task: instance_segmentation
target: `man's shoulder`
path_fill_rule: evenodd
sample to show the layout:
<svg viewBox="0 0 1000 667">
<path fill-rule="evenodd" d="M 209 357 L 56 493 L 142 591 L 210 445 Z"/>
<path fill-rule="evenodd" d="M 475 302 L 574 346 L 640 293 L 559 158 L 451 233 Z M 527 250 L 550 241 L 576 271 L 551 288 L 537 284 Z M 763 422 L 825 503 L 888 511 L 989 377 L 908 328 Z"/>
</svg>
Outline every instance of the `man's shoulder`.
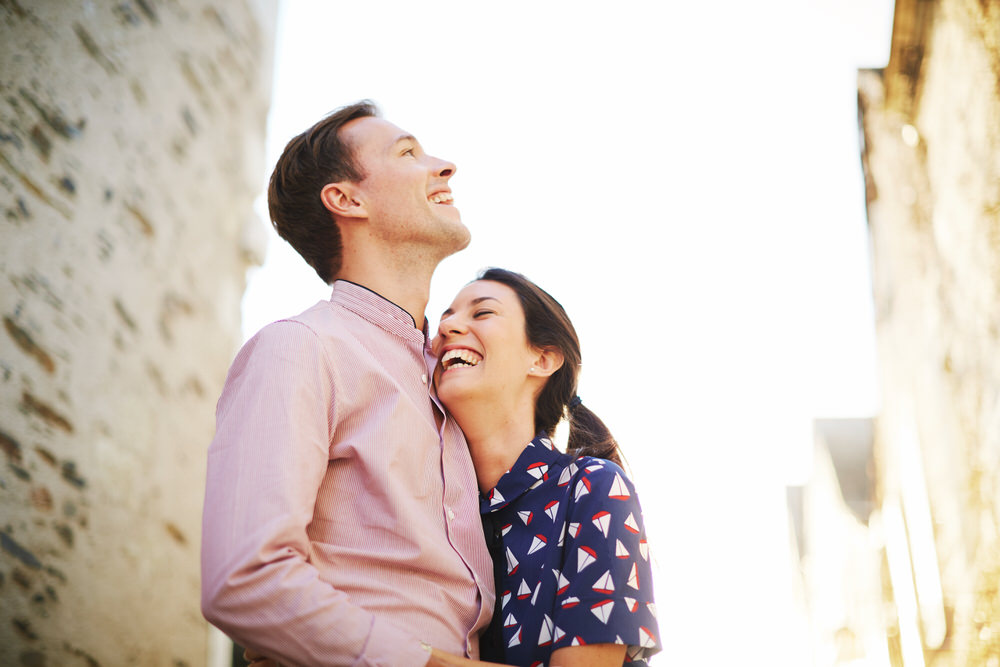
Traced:
<svg viewBox="0 0 1000 667">
<path fill-rule="evenodd" d="M 314 330 L 320 330 L 335 326 L 344 313 L 329 300 L 321 300 L 309 308 L 296 315 L 284 318 L 271 324 L 276 325 L 283 323 L 296 323 Z"/>
<path fill-rule="evenodd" d="M 330 340 L 338 330 L 337 319 L 329 302 L 320 302 L 296 315 L 271 322 L 260 329 L 244 343 L 234 362 L 250 358 L 259 359 L 274 356 L 282 358 L 292 355 L 298 355 L 309 349 L 321 350 L 330 346 Z"/>
<path fill-rule="evenodd" d="M 350 314 L 329 301 L 323 300 L 298 314 L 280 319 L 264 326 L 250 339 L 262 337 L 266 338 L 303 337 L 323 338 L 336 337 L 344 331 L 345 319 L 350 318 Z"/>
</svg>

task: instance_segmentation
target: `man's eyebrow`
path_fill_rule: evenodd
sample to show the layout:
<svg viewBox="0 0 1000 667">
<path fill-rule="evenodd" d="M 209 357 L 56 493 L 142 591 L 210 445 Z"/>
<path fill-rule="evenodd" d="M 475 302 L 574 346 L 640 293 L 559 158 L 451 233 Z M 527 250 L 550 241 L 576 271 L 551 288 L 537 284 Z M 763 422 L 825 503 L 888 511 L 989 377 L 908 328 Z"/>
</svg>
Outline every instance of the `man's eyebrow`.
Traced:
<svg viewBox="0 0 1000 667">
<path fill-rule="evenodd" d="M 391 145 L 395 146 L 400 143 L 405 141 L 409 141 L 419 145 L 418 140 L 412 135 L 407 133 L 399 136 L 393 141 Z"/>
</svg>

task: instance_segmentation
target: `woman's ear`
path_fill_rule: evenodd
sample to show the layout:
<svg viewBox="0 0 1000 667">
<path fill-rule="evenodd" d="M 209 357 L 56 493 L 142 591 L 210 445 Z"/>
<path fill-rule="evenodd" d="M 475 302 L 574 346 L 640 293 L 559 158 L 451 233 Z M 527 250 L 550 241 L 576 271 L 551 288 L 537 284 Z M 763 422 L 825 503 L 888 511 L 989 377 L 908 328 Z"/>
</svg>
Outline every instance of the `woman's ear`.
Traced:
<svg viewBox="0 0 1000 667">
<path fill-rule="evenodd" d="M 367 211 L 365 205 L 357 195 L 353 183 L 347 181 L 335 183 L 328 183 L 321 191 L 321 200 L 326 208 L 336 216 L 348 218 L 367 218 Z"/>
<path fill-rule="evenodd" d="M 564 356 L 557 348 L 552 347 L 541 348 L 536 350 L 537 354 L 531 370 L 529 370 L 529 375 L 540 377 L 549 377 L 561 368 L 564 362 Z"/>
</svg>

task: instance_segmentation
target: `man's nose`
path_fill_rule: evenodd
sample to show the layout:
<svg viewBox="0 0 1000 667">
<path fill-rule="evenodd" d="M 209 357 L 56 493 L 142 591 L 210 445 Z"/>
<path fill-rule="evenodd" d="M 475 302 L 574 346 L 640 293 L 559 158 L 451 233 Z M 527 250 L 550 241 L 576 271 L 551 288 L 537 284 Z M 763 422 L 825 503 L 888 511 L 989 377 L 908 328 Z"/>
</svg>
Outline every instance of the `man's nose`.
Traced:
<svg viewBox="0 0 1000 667">
<path fill-rule="evenodd" d="M 457 166 L 452 162 L 438 158 L 434 158 L 437 163 L 435 172 L 438 177 L 445 178 L 449 178 L 457 172 Z"/>
</svg>

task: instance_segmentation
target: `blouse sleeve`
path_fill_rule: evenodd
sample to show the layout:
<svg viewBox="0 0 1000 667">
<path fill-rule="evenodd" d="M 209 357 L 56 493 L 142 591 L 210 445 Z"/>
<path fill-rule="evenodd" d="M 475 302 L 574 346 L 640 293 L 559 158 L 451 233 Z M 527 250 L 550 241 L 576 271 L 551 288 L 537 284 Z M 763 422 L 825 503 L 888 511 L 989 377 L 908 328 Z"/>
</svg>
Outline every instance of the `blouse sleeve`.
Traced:
<svg viewBox="0 0 1000 667">
<path fill-rule="evenodd" d="M 566 646 L 602 643 L 615 643 L 628 645 L 626 664 L 643 664 L 643 660 L 660 650 L 659 633 L 653 596 L 651 568 L 641 509 L 633 485 L 619 466 L 609 461 L 598 459 L 585 459 L 576 463 L 581 469 L 572 481 L 574 502 L 567 515 L 562 576 L 556 599 L 554 649 Z"/>
</svg>

